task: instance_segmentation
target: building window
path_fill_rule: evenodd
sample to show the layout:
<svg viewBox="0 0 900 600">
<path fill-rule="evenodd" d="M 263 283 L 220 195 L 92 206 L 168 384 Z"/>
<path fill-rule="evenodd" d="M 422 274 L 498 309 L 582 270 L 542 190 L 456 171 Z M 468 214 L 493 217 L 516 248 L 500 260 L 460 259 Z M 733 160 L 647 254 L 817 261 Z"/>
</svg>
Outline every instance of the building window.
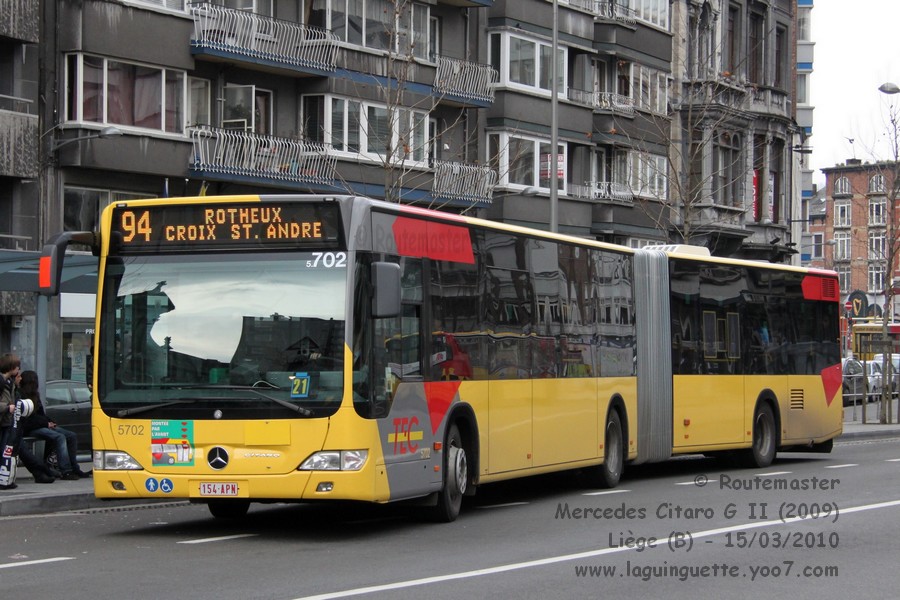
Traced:
<svg viewBox="0 0 900 600">
<path fill-rule="evenodd" d="M 638 64 L 633 64 L 633 70 L 634 76 L 631 97 L 636 108 L 660 114 L 666 114 L 668 107 L 668 76 L 665 72 Z"/>
<path fill-rule="evenodd" d="M 850 290 L 851 282 L 851 271 L 849 265 L 843 264 L 845 265 L 836 265 L 835 268 L 839 278 L 839 285 L 842 292 L 847 292 Z"/>
<path fill-rule="evenodd" d="M 870 230 L 868 233 L 868 257 L 870 261 L 884 260 L 886 258 L 885 245 L 885 234 L 884 230 Z"/>
<path fill-rule="evenodd" d="M 126 4 L 142 5 L 182 12 L 184 12 L 185 8 L 186 0 L 126 0 Z"/>
<path fill-rule="evenodd" d="M 388 50 L 406 56 L 425 59 L 434 45 L 430 39 L 430 8 L 427 4 L 408 2 L 394 2 L 390 0 L 304 0 L 304 22 L 309 25 L 330 29 L 341 41 L 378 50 Z"/>
<path fill-rule="evenodd" d="M 387 106 L 374 103 L 367 103 L 331 96 L 313 95 L 303 97 L 301 102 L 304 139 L 324 144 L 329 151 L 360 155 L 371 160 L 385 161 L 390 151 L 389 161 L 393 164 L 403 163 L 415 165 L 427 165 L 431 143 L 429 136 L 429 113 L 402 108 L 394 108 L 395 117 Z"/>
<path fill-rule="evenodd" d="M 837 178 L 834 182 L 833 187 L 833 195 L 847 195 L 851 194 L 851 187 L 849 179 L 845 175 Z"/>
<path fill-rule="evenodd" d="M 850 237 L 849 232 L 843 231 L 837 231 L 834 233 L 835 245 L 834 256 L 835 260 L 849 260 L 851 251 L 850 244 Z"/>
<path fill-rule="evenodd" d="M 661 200 L 667 199 L 667 157 L 643 152 L 632 152 L 631 156 L 632 172 L 630 187 L 635 195 Z"/>
<path fill-rule="evenodd" d="M 133 127 L 175 133 L 183 133 L 185 125 L 186 90 L 186 72 L 80 54 L 67 55 L 66 66 L 66 113 L 68 121 L 89 122 Z"/>
<path fill-rule="evenodd" d="M 885 193 L 885 179 L 883 174 L 876 174 L 870 177 L 868 187 L 868 193 L 872 194 L 881 193 Z"/>
<path fill-rule="evenodd" d="M 740 51 L 741 29 L 741 13 L 739 7 L 731 5 L 728 10 L 728 16 L 724 57 L 724 68 L 728 73 L 735 74 L 742 61 Z"/>
<path fill-rule="evenodd" d="M 552 166 L 552 155 L 549 141 L 538 138 L 526 137 L 503 132 L 488 134 L 488 162 L 495 168 L 499 175 L 499 186 L 523 188 L 532 187 L 549 190 L 552 174 L 556 171 L 558 179 L 558 190 L 565 192 L 567 158 L 566 145 L 558 145 L 556 170 Z"/>
<path fill-rule="evenodd" d="M 787 29 L 781 27 L 776 28 L 775 43 L 775 73 L 774 84 L 776 88 L 785 89 L 788 79 L 787 75 L 790 65 L 789 61 L 790 55 L 787 45 L 788 41 Z"/>
<path fill-rule="evenodd" d="M 551 88 L 550 82 L 552 65 L 550 58 L 553 45 L 504 32 L 491 34 L 490 49 L 490 62 L 500 74 L 500 85 L 534 89 L 549 92 Z M 567 88 L 566 74 L 567 49 L 563 46 L 559 46 L 557 58 L 557 93 L 563 93 Z"/>
<path fill-rule="evenodd" d="M 820 233 L 816 233 L 812 235 L 812 241 L 811 250 L 810 254 L 812 259 L 820 259 L 824 258 L 823 245 L 824 247 L 824 234 Z"/>
<path fill-rule="evenodd" d="M 809 104 L 809 91 L 810 73 L 798 73 L 796 78 L 797 90 L 797 103 L 801 105 Z"/>
<path fill-rule="evenodd" d="M 634 14 L 637 19 L 649 24 L 668 30 L 669 24 L 669 0 L 631 0 L 631 6 Z M 626 5 L 626 3 L 622 2 L 618 4 Z"/>
<path fill-rule="evenodd" d="M 211 81 L 203 79 L 191 77 L 188 78 L 188 126 L 208 125 L 212 125 L 211 112 Z"/>
<path fill-rule="evenodd" d="M 748 45 L 749 63 L 748 78 L 753 83 L 762 84 L 764 73 L 763 69 L 764 61 L 764 16 L 758 13 L 751 13 L 749 19 Z"/>
<path fill-rule="evenodd" d="M 835 202 L 834 207 L 834 227 L 839 228 L 846 228 L 851 226 L 851 204 L 847 200 L 842 202 Z"/>
<path fill-rule="evenodd" d="M 884 281 L 885 265 L 882 260 L 868 263 L 868 291 L 873 294 L 880 294 L 884 289 Z"/>
<path fill-rule="evenodd" d="M 743 201 L 741 193 L 741 183 L 744 170 L 741 158 L 741 136 L 728 132 L 719 135 L 713 153 L 713 168 L 712 195 L 714 203 L 725 206 L 740 206 Z"/>
<path fill-rule="evenodd" d="M 807 7 L 797 7 L 797 37 L 798 41 L 811 41 L 811 8 Z"/>
<path fill-rule="evenodd" d="M 868 224 L 871 226 L 884 226 L 886 223 L 885 215 L 886 203 L 886 199 L 882 197 L 871 198 L 869 205 L 869 220 Z"/>
</svg>

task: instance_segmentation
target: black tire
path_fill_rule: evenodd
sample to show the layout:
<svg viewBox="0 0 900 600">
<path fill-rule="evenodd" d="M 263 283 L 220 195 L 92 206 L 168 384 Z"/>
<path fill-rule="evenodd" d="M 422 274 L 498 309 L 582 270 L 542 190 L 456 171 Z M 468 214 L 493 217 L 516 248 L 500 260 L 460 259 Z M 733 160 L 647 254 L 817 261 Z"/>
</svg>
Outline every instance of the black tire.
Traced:
<svg viewBox="0 0 900 600">
<path fill-rule="evenodd" d="M 236 519 L 244 517 L 247 513 L 250 505 L 250 501 L 231 499 L 225 499 L 221 500 L 212 500 L 208 501 L 208 508 L 213 517 L 220 519 Z"/>
<path fill-rule="evenodd" d="M 620 416 L 616 410 L 611 410 L 608 415 L 605 429 L 604 452 L 604 460 L 603 464 L 591 468 L 587 471 L 588 481 L 593 487 L 612 488 L 617 486 L 621 478 L 624 469 L 625 449 L 623 430 Z"/>
<path fill-rule="evenodd" d="M 461 511 L 462 499 L 468 488 L 469 483 L 468 460 L 462 437 L 457 426 L 453 423 L 447 431 L 444 447 L 444 454 L 443 467 L 444 479 L 443 486 L 437 497 L 437 503 L 430 511 L 430 516 L 434 521 L 445 523 L 455 521 Z"/>
<path fill-rule="evenodd" d="M 770 466 L 775 458 L 777 447 L 777 439 L 774 415 L 769 404 L 763 403 L 756 410 L 753 422 L 752 445 L 749 450 L 744 451 L 744 462 L 746 466 L 753 468 L 762 468 Z"/>
</svg>

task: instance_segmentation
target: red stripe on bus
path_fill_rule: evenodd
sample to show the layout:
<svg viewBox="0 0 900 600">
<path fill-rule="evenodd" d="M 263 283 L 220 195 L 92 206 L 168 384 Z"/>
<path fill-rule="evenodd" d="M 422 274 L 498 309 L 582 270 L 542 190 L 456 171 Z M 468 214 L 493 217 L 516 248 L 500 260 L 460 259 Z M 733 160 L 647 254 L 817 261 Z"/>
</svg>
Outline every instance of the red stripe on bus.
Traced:
<svg viewBox="0 0 900 600">
<path fill-rule="evenodd" d="M 839 391 L 841 390 L 843 378 L 841 364 L 836 364 L 822 370 L 821 373 L 827 406 L 830 406 Z"/>
<path fill-rule="evenodd" d="M 431 424 L 432 434 L 436 433 L 460 387 L 460 381 L 449 381 L 447 382 L 426 382 L 424 385 L 426 398 Z"/>
<path fill-rule="evenodd" d="M 437 260 L 444 260 L 469 264 L 474 264 L 474 257 L 469 229 L 465 227 L 398 216 L 392 226 L 398 253 L 403 256 L 425 257 Z"/>
<path fill-rule="evenodd" d="M 51 257 L 41 257 L 39 260 L 39 288 L 49 288 L 51 285 L 51 272 L 52 264 Z"/>
</svg>

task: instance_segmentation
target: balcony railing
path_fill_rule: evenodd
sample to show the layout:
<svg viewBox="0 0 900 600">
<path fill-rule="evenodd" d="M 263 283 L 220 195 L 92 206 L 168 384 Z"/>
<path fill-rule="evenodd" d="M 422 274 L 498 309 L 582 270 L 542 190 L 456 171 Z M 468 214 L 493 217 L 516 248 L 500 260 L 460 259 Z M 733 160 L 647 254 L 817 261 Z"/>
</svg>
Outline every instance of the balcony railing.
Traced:
<svg viewBox="0 0 900 600">
<path fill-rule="evenodd" d="M 498 80 L 498 72 L 489 65 L 446 57 L 438 55 L 437 60 L 438 65 L 434 85 L 435 91 L 477 101 L 494 102 L 494 90 L 493 86 Z"/>
<path fill-rule="evenodd" d="M 294 139 L 256 134 L 241 130 L 231 130 L 202 126 L 190 129 L 194 152 L 192 168 L 197 171 L 229 175 L 271 179 L 279 181 L 314 184 L 333 184 L 335 177 L 335 157 L 327 155 L 322 145 Z"/>
<path fill-rule="evenodd" d="M 275 19 L 244 11 L 209 3 L 193 3 L 190 9 L 194 22 L 194 37 L 191 43 L 195 47 L 223 51 L 291 66 L 304 67 L 332 71 L 336 68 L 336 59 L 338 38 L 330 31 L 293 22 Z"/>
<path fill-rule="evenodd" d="M 627 184 L 605 181 L 590 181 L 582 185 L 569 183 L 567 186 L 568 194 L 575 197 L 626 205 L 632 205 L 633 201 L 634 195 L 631 189 Z"/>
<path fill-rule="evenodd" d="M 626 116 L 632 116 L 634 113 L 634 104 L 632 99 L 626 96 L 610 92 L 594 92 L 570 88 L 568 92 L 569 100 L 590 106 L 596 111 L 606 111 Z"/>
<path fill-rule="evenodd" d="M 497 183 L 497 173 L 491 168 L 481 165 L 471 165 L 447 161 L 435 161 L 434 168 L 434 181 L 432 187 L 432 195 L 437 198 L 485 203 L 491 203 L 494 188 Z"/>
<path fill-rule="evenodd" d="M 598 18 L 602 20 L 608 20 L 633 25 L 637 22 L 634 9 L 621 5 L 621 0 L 592 0 L 578 0 L 579 2 L 592 4 L 590 11 Z"/>
</svg>

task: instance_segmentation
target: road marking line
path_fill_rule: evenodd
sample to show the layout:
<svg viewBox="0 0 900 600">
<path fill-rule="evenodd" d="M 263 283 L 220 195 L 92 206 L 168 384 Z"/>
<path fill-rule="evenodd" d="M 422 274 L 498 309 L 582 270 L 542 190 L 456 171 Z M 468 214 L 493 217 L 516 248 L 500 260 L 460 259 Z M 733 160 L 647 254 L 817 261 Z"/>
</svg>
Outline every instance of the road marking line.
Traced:
<svg viewBox="0 0 900 600">
<path fill-rule="evenodd" d="M 251 534 L 238 534 L 234 535 L 192 540 L 180 541 L 175 543 L 182 544 L 198 544 L 215 542 L 250 537 L 258 536 L 258 534 L 249 533 Z"/>
<path fill-rule="evenodd" d="M 900 458 L 895 458 L 897 459 L 886 459 L 886 462 L 900 462 Z"/>
<path fill-rule="evenodd" d="M 499 508 L 517 506 L 526 505 L 530 504 L 527 502 L 512 502 L 508 503 L 491 505 L 480 506 L 476 508 L 482 509 Z"/>
<path fill-rule="evenodd" d="M 16 567 L 29 566 L 49 563 L 63 561 L 72 560 L 76 557 L 56 557 L 54 558 L 42 559 L 38 560 L 26 561 L 14 563 L 0 564 L 0 569 L 12 568 Z"/>
<path fill-rule="evenodd" d="M 390 591 L 443 582 L 466 579 L 495 574 L 580 560 L 628 551 L 634 551 L 635 547 L 620 546 L 556 556 L 487 568 L 435 576 L 386 584 L 370 586 L 297 598 L 296 600 L 328 600 L 378 592 Z M 735 525 L 693 533 L 693 539 L 713 536 L 731 532 L 774 526 L 782 526 L 804 521 L 815 520 L 813 516 L 805 516 Z M 858 512 L 900 506 L 900 499 L 876 504 L 859 506 L 840 510 L 842 515 Z M 656 538 L 662 540 L 668 538 L 669 533 L 662 533 Z"/>
<path fill-rule="evenodd" d="M 789 474 L 793 473 L 789 471 L 775 471 L 777 472 L 773 472 L 761 473 L 755 475 L 759 477 L 773 476 Z"/>
<path fill-rule="evenodd" d="M 834 465 L 826 466 L 823 468 L 830 469 L 835 469 L 858 466 L 858 464 L 854 464 L 850 463 L 852 464 L 848 464 Z"/>
<path fill-rule="evenodd" d="M 682 482 L 677 482 L 673 485 L 684 486 L 698 486 L 698 481 L 693 479 L 692 481 Z M 719 480 L 717 479 L 708 479 L 702 484 L 705 485 L 716 482 Z"/>
<path fill-rule="evenodd" d="M 581 494 L 587 496 L 597 496 L 613 494 L 630 492 L 632 490 L 622 489 L 617 489 L 615 490 L 610 490 L 594 492 L 590 492 Z"/>
</svg>

